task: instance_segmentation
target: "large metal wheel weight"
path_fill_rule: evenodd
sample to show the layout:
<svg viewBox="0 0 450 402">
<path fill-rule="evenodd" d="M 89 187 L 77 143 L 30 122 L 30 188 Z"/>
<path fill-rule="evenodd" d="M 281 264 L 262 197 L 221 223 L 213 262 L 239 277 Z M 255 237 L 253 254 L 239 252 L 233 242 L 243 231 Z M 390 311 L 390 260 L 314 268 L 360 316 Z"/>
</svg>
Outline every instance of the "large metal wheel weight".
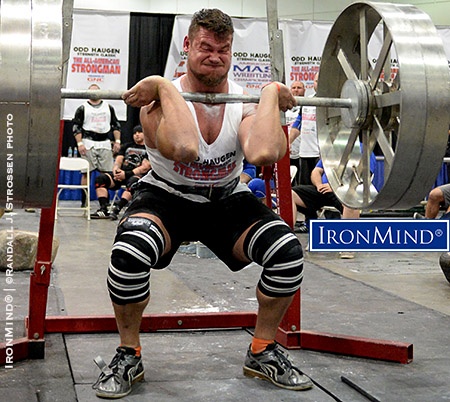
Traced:
<svg viewBox="0 0 450 402">
<path fill-rule="evenodd" d="M 317 107 L 317 122 L 320 147 L 326 174 L 337 197 L 347 206 L 358 209 L 400 209 L 413 207 L 429 192 L 441 167 L 446 146 L 449 123 L 448 66 L 442 42 L 429 16 L 411 5 L 365 2 L 358 2 L 353 4 L 343 11 L 333 26 L 323 51 L 317 91 L 318 97 L 339 97 L 352 99 L 351 109 Z M 384 185 L 377 191 L 371 182 L 370 155 L 377 147 L 384 157 Z M 359 143 L 364 145 L 361 153 Z"/>
</svg>

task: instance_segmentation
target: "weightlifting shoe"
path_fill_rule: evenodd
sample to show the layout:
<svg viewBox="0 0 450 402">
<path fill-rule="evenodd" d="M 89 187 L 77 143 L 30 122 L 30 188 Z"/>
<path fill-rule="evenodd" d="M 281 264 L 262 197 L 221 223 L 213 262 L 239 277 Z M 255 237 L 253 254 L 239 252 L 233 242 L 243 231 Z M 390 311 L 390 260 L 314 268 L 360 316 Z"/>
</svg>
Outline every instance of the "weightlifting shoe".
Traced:
<svg viewBox="0 0 450 402">
<path fill-rule="evenodd" d="M 101 398 L 114 399 L 122 398 L 131 392 L 133 384 L 144 379 L 144 369 L 141 357 L 136 357 L 134 348 L 122 347 L 117 347 L 116 353 L 108 367 L 100 356 L 94 359 L 95 362 L 102 372 L 95 384 L 91 387 L 96 390 L 96 395 Z"/>
<path fill-rule="evenodd" d="M 294 228 L 294 232 L 297 233 L 309 233 L 309 229 L 307 225 L 305 224 L 301 224 L 303 225 L 295 226 Z"/>
<path fill-rule="evenodd" d="M 106 209 L 100 208 L 94 213 L 93 213 L 90 215 L 91 219 L 109 219 L 110 217 L 110 215 Z"/>
<path fill-rule="evenodd" d="M 274 343 L 267 346 L 263 352 L 257 354 L 253 354 L 249 346 L 243 369 L 244 375 L 259 378 L 271 382 L 277 386 L 285 389 L 297 391 L 309 389 L 313 387 L 312 381 L 297 368 L 292 363 L 287 353 L 281 349 L 278 345 Z"/>
</svg>

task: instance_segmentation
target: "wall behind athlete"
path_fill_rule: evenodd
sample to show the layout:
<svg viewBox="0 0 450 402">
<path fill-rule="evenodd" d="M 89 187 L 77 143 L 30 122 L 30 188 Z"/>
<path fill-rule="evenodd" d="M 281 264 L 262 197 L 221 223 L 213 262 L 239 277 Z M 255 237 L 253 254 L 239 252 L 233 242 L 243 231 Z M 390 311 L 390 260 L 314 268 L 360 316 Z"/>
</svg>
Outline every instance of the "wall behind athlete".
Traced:
<svg viewBox="0 0 450 402">
<path fill-rule="evenodd" d="M 158 0 L 130 0 L 125 2 L 121 0 L 74 0 L 74 8 L 79 9 L 119 11 L 170 14 L 191 14 L 198 10 L 198 1 L 172 0 L 162 2 Z M 278 8 L 279 18 L 287 18 L 318 21 L 334 21 L 344 8 L 354 2 L 353 0 L 302 0 L 298 1 L 278 1 Z M 266 17 L 266 1 L 250 2 L 243 0 L 223 0 L 220 5 L 216 0 L 213 5 L 208 1 L 204 2 L 203 7 L 207 8 L 216 7 L 232 16 L 262 18 Z M 390 2 L 402 4 L 406 3 L 414 5 L 423 11 L 429 14 L 435 25 L 450 26 L 450 1 L 413 0 L 403 1 L 390 0 Z"/>
</svg>

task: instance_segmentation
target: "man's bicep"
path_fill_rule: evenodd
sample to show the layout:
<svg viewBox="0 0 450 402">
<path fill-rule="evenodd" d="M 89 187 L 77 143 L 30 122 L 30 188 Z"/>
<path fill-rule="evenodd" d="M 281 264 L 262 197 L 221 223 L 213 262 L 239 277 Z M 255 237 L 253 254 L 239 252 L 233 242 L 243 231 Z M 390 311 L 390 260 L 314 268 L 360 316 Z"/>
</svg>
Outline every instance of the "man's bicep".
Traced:
<svg viewBox="0 0 450 402">
<path fill-rule="evenodd" d="M 257 104 L 251 103 L 244 103 L 243 106 L 243 118 L 245 118 L 256 114 L 257 106 Z"/>
<path fill-rule="evenodd" d="M 250 129 L 255 117 L 255 115 L 250 115 L 248 116 L 243 118 L 239 127 L 239 131 L 238 134 L 240 143 L 244 153 L 244 156 L 246 153 L 246 148 L 245 150 L 247 140 L 250 130 Z"/>
<path fill-rule="evenodd" d="M 241 139 L 247 136 L 254 118 L 256 114 L 257 105 L 252 103 L 243 103 L 242 121 L 241 122 L 239 129 L 239 134 L 241 138 Z M 242 145 L 242 140 L 241 143 Z"/>
</svg>

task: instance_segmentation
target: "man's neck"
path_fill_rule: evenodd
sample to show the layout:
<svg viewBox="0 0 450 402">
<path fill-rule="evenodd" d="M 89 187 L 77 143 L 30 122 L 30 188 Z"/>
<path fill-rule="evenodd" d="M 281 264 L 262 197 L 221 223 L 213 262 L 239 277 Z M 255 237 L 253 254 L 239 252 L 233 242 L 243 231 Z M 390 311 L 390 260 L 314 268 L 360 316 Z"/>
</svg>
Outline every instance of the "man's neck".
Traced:
<svg viewBox="0 0 450 402">
<path fill-rule="evenodd" d="M 89 103 L 93 106 L 96 106 L 102 103 L 102 100 L 93 100 L 89 99 L 88 102 Z"/>
</svg>

